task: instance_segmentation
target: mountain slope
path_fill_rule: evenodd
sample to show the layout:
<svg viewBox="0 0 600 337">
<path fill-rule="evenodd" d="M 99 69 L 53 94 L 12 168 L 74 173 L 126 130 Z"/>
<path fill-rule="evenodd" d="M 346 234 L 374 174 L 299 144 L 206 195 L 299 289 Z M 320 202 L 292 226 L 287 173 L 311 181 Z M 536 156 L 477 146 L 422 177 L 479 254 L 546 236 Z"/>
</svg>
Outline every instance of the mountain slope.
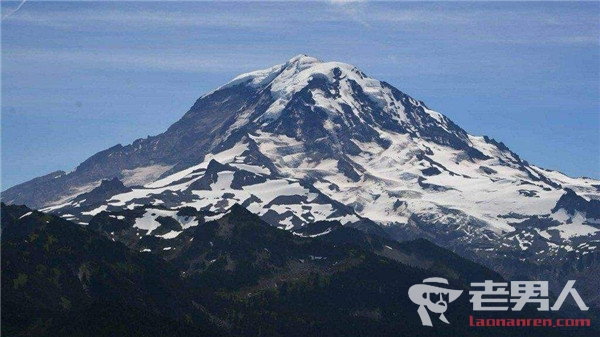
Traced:
<svg viewBox="0 0 600 337">
<path fill-rule="evenodd" d="M 335 221 L 398 240 L 407 240 L 422 237 L 501 271 L 506 276 L 524 275 L 530 278 L 553 275 L 561 281 L 597 268 L 600 225 L 595 206 L 600 198 L 600 181 L 584 178 L 576 179 L 529 164 L 501 143 L 489 138 L 470 135 L 446 117 L 388 84 L 371 78 L 352 65 L 336 62 L 324 62 L 301 54 L 280 65 L 241 75 L 219 88 L 199 98 L 189 111 L 163 134 L 106 150 L 91 157 L 72 172 L 46 176 L 9 189 L 2 194 L 3 201 L 38 206 L 84 225 L 102 211 L 116 212 L 134 209 L 139 206 L 165 207 L 173 212 L 187 206 L 222 217 L 233 204 L 239 203 L 271 224 L 300 234 L 306 225 L 317 221 Z M 102 179 L 119 179 L 131 191 L 105 194 L 102 188 L 92 195 L 105 195 L 105 201 L 92 204 L 80 195 L 101 187 Z M 155 215 L 143 213 L 129 225 L 146 229 L 145 235 L 157 236 L 150 228 L 158 227 Z M 589 290 L 599 285 L 597 278 L 588 279 Z M 583 271 L 572 267 L 575 261 L 582 261 Z"/>
<path fill-rule="evenodd" d="M 242 336 L 379 336 L 383 334 L 436 336 L 443 332 L 449 335 L 481 336 L 490 332 L 469 328 L 467 318 L 471 308 L 468 297 L 464 295 L 452 304 L 447 316 L 452 324 L 423 330 L 416 307 L 407 297 L 408 288 L 428 277 L 446 277 L 453 288 L 468 291 L 468 282 L 489 279 L 501 281 L 500 275 L 423 240 L 398 243 L 333 223 L 329 233 L 316 238 L 302 237 L 273 227 L 239 205 L 234 205 L 226 216 L 188 229 L 184 234 L 187 239 L 180 244 L 171 243 L 171 250 L 158 249 L 151 254 L 130 251 L 109 237 L 128 240 L 97 227 L 104 237 L 92 230 L 24 207 L 2 205 L 3 289 L 12 289 L 2 299 L 4 332 L 13 335 L 93 336 L 125 335 L 148 336 L 176 335 L 189 336 L 207 334 L 213 336 L 220 331 L 215 322 L 227 328 L 231 335 Z M 527 334 L 532 336 L 575 335 L 581 331 L 575 328 L 546 330 L 523 328 L 504 332 L 506 336 Z M 544 316 L 527 306 L 519 315 L 530 318 Z M 42 260 L 49 269 L 49 276 L 40 264 Z M 399 253 L 385 257 L 388 251 Z M 407 258 L 410 263 L 397 262 Z"/>
<path fill-rule="evenodd" d="M 98 336 L 118 334 L 124 336 L 143 335 L 147 336 L 172 335 L 211 336 L 220 335 L 224 332 L 211 319 L 206 310 L 192 300 L 189 289 L 184 283 L 176 269 L 152 255 L 135 252 L 99 234 L 60 218 L 20 207 L 2 205 L 2 287 L 4 291 L 2 298 L 2 322 L 3 334 L 12 335 Z"/>
</svg>

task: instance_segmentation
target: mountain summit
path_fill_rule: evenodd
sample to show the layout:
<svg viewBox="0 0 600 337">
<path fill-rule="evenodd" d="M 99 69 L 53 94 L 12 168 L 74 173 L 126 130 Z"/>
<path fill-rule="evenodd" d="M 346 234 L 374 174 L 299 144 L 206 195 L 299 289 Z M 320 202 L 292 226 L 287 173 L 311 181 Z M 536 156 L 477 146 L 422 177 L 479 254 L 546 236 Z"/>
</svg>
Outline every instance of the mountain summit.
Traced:
<svg viewBox="0 0 600 337">
<path fill-rule="evenodd" d="M 472 149 L 472 155 L 483 157 L 481 153 L 471 147 L 467 133 L 442 115 L 427 108 L 424 103 L 415 100 L 388 84 L 371 78 L 352 65 L 338 62 L 321 62 L 312 57 L 299 54 L 284 64 L 267 69 L 240 75 L 220 89 L 242 86 L 268 94 L 264 102 L 269 102 L 258 109 L 246 110 L 244 114 L 239 114 L 232 130 L 250 124 L 252 128 L 285 135 L 289 137 L 302 138 L 313 142 L 325 137 L 333 152 L 338 150 L 357 152 L 356 147 L 351 144 L 353 139 L 363 142 L 376 142 L 384 145 L 388 143 L 376 129 L 406 134 L 463 149 Z"/>
<path fill-rule="evenodd" d="M 385 82 L 371 78 L 352 65 L 338 62 L 322 62 L 310 56 L 299 55 L 280 65 L 240 75 L 221 87 L 200 97 L 185 115 L 160 135 L 137 140 L 126 146 L 118 145 L 90 157 L 70 173 L 58 172 L 21 184 L 3 192 L 2 201 L 51 211 L 86 225 L 95 215 L 145 208 L 130 214 L 135 227 L 166 240 L 196 223 L 177 214 L 187 206 L 207 213 L 208 220 L 224 215 L 235 204 L 240 204 L 273 225 L 304 235 L 303 227 L 319 221 L 334 221 L 401 240 L 423 237 L 498 269 L 506 275 L 534 272 L 563 277 L 578 273 L 575 267 L 561 267 L 567 260 L 598 261 L 597 244 L 600 237 L 600 221 L 592 210 L 600 198 L 600 182 L 592 179 L 576 179 L 529 164 L 503 144 L 487 137 L 471 135 L 443 115 Z M 170 233 L 156 232 L 161 216 L 172 217 L 181 223 Z M 106 178 L 120 188 L 95 190 Z M 80 194 L 95 195 L 92 203 Z"/>
</svg>

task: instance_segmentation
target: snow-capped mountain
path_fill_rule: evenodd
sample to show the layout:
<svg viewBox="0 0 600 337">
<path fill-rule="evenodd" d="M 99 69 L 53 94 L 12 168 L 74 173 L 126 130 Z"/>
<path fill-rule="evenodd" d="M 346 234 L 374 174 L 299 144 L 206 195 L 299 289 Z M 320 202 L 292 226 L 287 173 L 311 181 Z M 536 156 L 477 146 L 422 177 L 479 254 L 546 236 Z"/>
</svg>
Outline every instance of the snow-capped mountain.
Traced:
<svg viewBox="0 0 600 337">
<path fill-rule="evenodd" d="M 163 215 L 174 219 L 181 225 L 172 232 L 155 234 L 166 240 L 203 219 L 181 217 L 178 212 L 187 206 L 205 212 L 208 219 L 221 216 L 236 202 L 273 225 L 301 234 L 303 226 L 318 221 L 333 221 L 386 235 L 398 240 L 426 237 L 443 246 L 487 264 L 510 276 L 532 269 L 531 277 L 574 275 L 578 268 L 562 267 L 565 262 L 578 259 L 598 270 L 598 246 L 600 242 L 600 181 L 584 178 L 573 178 L 529 164 L 501 143 L 487 137 L 470 135 L 446 117 L 388 84 L 369 77 L 352 65 L 336 62 L 322 62 L 309 56 L 299 55 L 280 65 L 238 76 L 223 86 L 201 97 L 184 116 L 163 134 L 138 140 L 127 146 L 118 145 L 92 156 L 70 173 L 56 172 L 9 189 L 2 194 L 2 201 L 44 209 L 85 224 L 104 210 L 139 230 L 138 235 L 152 235 L 161 224 L 157 218 Z M 146 209 L 126 219 L 118 212 L 139 207 Z"/>
</svg>

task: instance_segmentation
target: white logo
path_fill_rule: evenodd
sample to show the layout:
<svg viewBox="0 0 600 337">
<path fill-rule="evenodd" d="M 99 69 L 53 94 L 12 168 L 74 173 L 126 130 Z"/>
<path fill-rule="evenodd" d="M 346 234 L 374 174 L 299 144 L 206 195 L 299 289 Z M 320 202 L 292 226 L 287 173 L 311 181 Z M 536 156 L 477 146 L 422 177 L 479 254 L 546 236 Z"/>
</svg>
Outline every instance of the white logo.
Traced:
<svg viewBox="0 0 600 337">
<path fill-rule="evenodd" d="M 473 290 L 468 292 L 472 296 L 470 300 L 473 304 L 473 311 L 505 311 L 509 310 L 509 303 L 516 303 L 511 309 L 513 311 L 521 311 L 525 304 L 532 303 L 538 306 L 537 311 L 558 311 L 568 296 L 571 295 L 575 302 L 582 311 L 587 311 L 589 308 L 584 302 L 574 286 L 576 280 L 569 280 L 565 286 L 552 307 L 549 306 L 549 290 L 548 281 L 510 281 L 510 292 L 508 290 L 508 282 L 495 282 L 491 280 L 485 280 L 485 282 L 475 283 L 471 283 L 471 288 L 483 288 L 483 290 Z M 510 293 L 510 301 L 508 297 Z"/>
<path fill-rule="evenodd" d="M 448 282 L 445 278 L 434 277 L 423 280 L 423 284 L 413 285 L 408 292 L 409 298 L 416 304 L 420 306 L 417 311 L 421 319 L 423 326 L 433 326 L 427 310 L 437 314 L 440 314 L 439 319 L 448 324 L 449 323 L 444 314 L 446 312 L 448 305 L 459 297 L 463 291 L 438 287 L 430 284 L 444 285 L 448 286 Z"/>
</svg>

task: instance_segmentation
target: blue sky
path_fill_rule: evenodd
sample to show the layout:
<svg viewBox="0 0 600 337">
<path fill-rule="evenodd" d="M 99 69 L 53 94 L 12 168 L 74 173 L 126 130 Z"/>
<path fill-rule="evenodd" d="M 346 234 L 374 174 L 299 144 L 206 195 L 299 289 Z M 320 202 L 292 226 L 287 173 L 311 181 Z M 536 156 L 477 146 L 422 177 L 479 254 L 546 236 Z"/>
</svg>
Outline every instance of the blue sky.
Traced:
<svg viewBox="0 0 600 337">
<path fill-rule="evenodd" d="M 2 190 L 53 170 L 69 170 L 91 155 L 113 145 L 160 133 L 182 116 L 198 97 L 241 73 L 282 63 L 296 54 L 305 53 L 327 61 L 334 60 L 354 64 L 370 76 L 386 81 L 449 117 L 472 134 L 489 136 L 502 141 L 523 158 L 534 164 L 576 176 L 600 177 L 600 3 L 557 2 L 501 3 L 426 3 L 320 2 L 310 3 L 104 2 L 29 2 L 2 21 Z M 2 2 L 4 16 L 19 4 Z"/>
</svg>

